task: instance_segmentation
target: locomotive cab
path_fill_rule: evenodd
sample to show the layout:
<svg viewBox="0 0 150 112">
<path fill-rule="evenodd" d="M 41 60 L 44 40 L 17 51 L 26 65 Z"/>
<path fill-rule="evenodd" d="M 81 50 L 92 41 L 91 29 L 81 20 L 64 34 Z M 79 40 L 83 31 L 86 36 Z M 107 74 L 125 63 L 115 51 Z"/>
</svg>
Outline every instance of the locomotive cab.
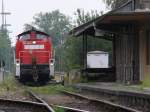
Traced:
<svg viewBox="0 0 150 112">
<path fill-rule="evenodd" d="M 52 58 L 52 47 L 51 40 L 48 34 L 38 31 L 32 29 L 26 32 L 24 32 L 18 35 L 17 41 L 16 44 L 16 77 L 20 79 L 23 82 L 29 81 L 33 81 L 37 82 L 38 81 L 42 82 L 46 82 L 53 77 L 54 73 L 54 61 Z"/>
</svg>

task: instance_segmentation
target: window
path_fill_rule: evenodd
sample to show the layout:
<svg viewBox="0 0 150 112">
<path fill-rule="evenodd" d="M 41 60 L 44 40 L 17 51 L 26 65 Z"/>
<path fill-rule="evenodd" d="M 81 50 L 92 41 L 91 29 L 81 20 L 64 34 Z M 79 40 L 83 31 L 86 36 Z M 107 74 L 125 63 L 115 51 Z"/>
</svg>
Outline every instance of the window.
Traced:
<svg viewBox="0 0 150 112">
<path fill-rule="evenodd" d="M 37 34 L 36 37 L 37 39 L 41 39 L 46 38 L 46 36 L 41 34 Z"/>
<path fill-rule="evenodd" d="M 25 34 L 25 35 L 20 36 L 20 40 L 25 40 L 30 39 L 30 35 L 29 34 Z"/>
</svg>

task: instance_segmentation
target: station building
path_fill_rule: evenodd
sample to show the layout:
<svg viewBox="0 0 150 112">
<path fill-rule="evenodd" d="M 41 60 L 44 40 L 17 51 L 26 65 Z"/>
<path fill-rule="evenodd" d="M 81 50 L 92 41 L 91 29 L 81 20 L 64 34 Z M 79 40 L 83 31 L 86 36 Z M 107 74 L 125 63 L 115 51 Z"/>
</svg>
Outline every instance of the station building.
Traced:
<svg viewBox="0 0 150 112">
<path fill-rule="evenodd" d="M 117 4 L 113 10 L 99 17 L 80 26 L 75 28 L 71 31 L 69 32 L 75 37 L 79 37 L 77 36 L 83 37 L 83 44 L 86 46 L 87 42 L 87 36 L 89 35 L 93 37 L 102 38 L 102 39 L 111 40 L 113 43 L 113 59 L 114 73 L 116 78 L 116 82 L 123 83 L 139 83 L 144 81 L 145 80 L 149 79 L 150 82 L 150 0 L 129 0 L 127 1 L 123 0 L 119 0 L 121 1 Z M 86 56 L 87 51 L 86 47 L 85 46 L 84 50 Z M 85 68 L 86 70 L 86 65 Z"/>
</svg>

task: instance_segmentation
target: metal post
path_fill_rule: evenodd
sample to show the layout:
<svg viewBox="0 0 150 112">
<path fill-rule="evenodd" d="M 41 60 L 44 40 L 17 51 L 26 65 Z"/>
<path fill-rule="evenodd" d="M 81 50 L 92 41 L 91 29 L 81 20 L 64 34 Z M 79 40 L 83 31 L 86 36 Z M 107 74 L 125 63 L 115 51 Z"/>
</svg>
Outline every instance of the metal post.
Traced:
<svg viewBox="0 0 150 112">
<path fill-rule="evenodd" d="M 3 62 L 4 61 L 0 60 L 0 81 L 3 81 L 4 79 L 4 73 Z"/>
<path fill-rule="evenodd" d="M 4 5 L 3 0 L 2 1 L 2 14 L 1 12 L 2 16 L 2 29 L 3 31 L 4 23 Z"/>
<path fill-rule="evenodd" d="M 85 69 L 87 69 L 87 37 L 88 37 L 86 33 L 85 35 Z"/>
<path fill-rule="evenodd" d="M 135 0 L 132 0 L 132 10 L 135 10 L 136 6 L 135 7 L 136 3 L 135 5 Z"/>
<path fill-rule="evenodd" d="M 84 32 L 83 35 L 83 68 L 84 72 L 83 70 L 83 76 L 87 76 L 87 71 L 86 73 L 87 65 L 87 36 Z"/>
<path fill-rule="evenodd" d="M 10 26 L 10 24 L 6 24 L 6 15 L 10 15 L 12 13 L 8 12 L 5 12 L 4 8 L 4 4 L 3 0 L 2 1 L 2 12 L 0 13 L 2 16 L 2 29 L 3 31 L 5 27 L 7 30 L 7 26 Z"/>
<path fill-rule="evenodd" d="M 112 43 L 113 47 L 112 45 L 113 48 L 112 51 L 112 55 L 113 59 L 112 57 L 112 63 L 113 67 L 116 67 L 116 39 L 115 35 L 114 35 Z"/>
<path fill-rule="evenodd" d="M 85 51 L 84 46 L 84 42 L 85 38 L 83 33 L 83 37 L 82 40 L 83 38 L 82 43 L 83 50 L 82 48 L 83 52 L 83 57 L 82 55 L 83 59 L 81 60 L 83 61 L 82 65 L 83 63 L 83 69 L 84 67 L 84 53 Z"/>
</svg>

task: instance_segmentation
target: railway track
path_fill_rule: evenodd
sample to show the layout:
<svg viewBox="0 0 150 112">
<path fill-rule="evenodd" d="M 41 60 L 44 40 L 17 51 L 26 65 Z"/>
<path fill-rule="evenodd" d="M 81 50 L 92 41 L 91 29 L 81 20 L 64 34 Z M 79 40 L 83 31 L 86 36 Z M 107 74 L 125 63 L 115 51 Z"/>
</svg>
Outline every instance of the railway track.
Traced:
<svg viewBox="0 0 150 112">
<path fill-rule="evenodd" d="M 0 99 L 0 112 L 2 111 L 3 112 L 54 112 L 53 109 L 49 108 L 46 104 L 37 102 L 27 101 L 12 100 L 6 99 L 8 100 L 4 99 Z"/>
<path fill-rule="evenodd" d="M 33 112 L 56 112 L 55 111 L 53 108 L 60 108 L 65 112 L 89 112 L 84 110 L 73 108 L 71 108 L 66 106 L 49 104 L 37 95 L 35 94 L 31 91 L 25 86 L 21 83 L 16 80 L 16 82 L 20 87 L 24 88 L 27 93 L 28 95 L 29 93 L 30 98 L 35 102 L 31 102 L 31 100 L 29 103 L 33 104 L 31 103 L 38 104 L 38 105 L 36 106 L 41 105 L 45 107 L 41 107 L 43 108 L 41 109 L 38 109 L 38 111 L 34 110 Z M 13 111 L 16 112 L 25 112 L 23 111 Z M 56 83 L 52 83 L 54 82 L 50 83 L 48 84 L 58 84 Z M 31 110 L 26 112 L 32 112 Z M 45 108 L 47 110 L 45 111 Z M 20 101 L 23 102 L 25 101 Z M 22 105 L 24 105 L 23 103 Z M 18 106 L 20 106 L 19 104 Z M 43 111 L 42 109 L 43 109 L 44 109 Z"/>
<path fill-rule="evenodd" d="M 113 83 L 106 83 L 98 82 L 94 84 L 85 85 L 87 84 L 76 85 L 74 86 L 77 90 L 78 88 L 78 93 L 89 97 L 92 98 L 105 100 L 116 104 L 123 105 L 126 107 L 132 108 L 136 110 L 138 110 L 144 112 L 150 112 L 150 108 L 149 110 L 150 104 L 150 95 L 148 90 L 146 90 L 138 89 L 137 87 L 133 86 L 118 85 Z"/>
<path fill-rule="evenodd" d="M 39 102 L 44 104 L 47 108 L 49 108 L 50 111 L 52 108 L 52 107 L 59 108 L 63 109 L 65 112 L 89 112 L 84 110 L 73 108 L 72 108 L 64 106 L 57 105 L 49 104 L 45 101 L 36 95 L 32 92 L 31 91 L 27 91 L 30 95 L 30 96 Z M 49 105 L 50 105 L 50 106 L 49 107 Z"/>
<path fill-rule="evenodd" d="M 56 112 L 52 109 L 55 108 L 60 108 L 64 110 L 64 112 L 141 112 L 134 109 L 119 105 L 112 103 L 108 101 L 101 100 L 90 98 L 87 97 L 83 95 L 70 92 L 66 91 L 61 91 L 62 94 L 69 97 L 69 98 L 72 102 L 69 103 L 72 105 L 68 105 L 68 103 L 65 105 L 61 104 L 61 103 L 57 105 L 58 104 L 53 105 L 51 101 L 49 103 L 45 98 L 44 100 L 35 94 L 31 91 L 26 88 L 25 89 L 31 98 L 35 102 L 29 101 L 14 101 L 10 100 L 0 99 L 0 112 L 1 112 L 1 110 L 5 112 L 41 112 Z M 56 98 L 55 100 L 57 100 Z"/>
<path fill-rule="evenodd" d="M 36 99 L 37 101 L 38 102 L 43 104 L 49 111 L 47 112 L 55 112 L 52 108 L 52 107 L 48 105 L 45 101 L 36 95 L 32 92 L 27 90 L 27 91 L 31 97 Z"/>
<path fill-rule="evenodd" d="M 82 104 L 79 106 L 79 104 L 77 102 L 74 104 L 74 107 L 70 107 L 71 106 L 67 107 L 67 106 L 53 105 L 53 104 L 49 104 L 45 101 L 44 100 L 37 96 L 35 94 L 30 91 L 28 91 L 28 92 L 31 96 L 37 100 L 37 102 L 44 104 L 46 106 L 46 108 L 48 108 L 50 111 L 52 108 L 51 107 L 57 107 L 57 108 L 60 108 L 63 109 L 65 112 L 142 112 L 125 106 L 121 106 L 121 105 L 115 104 L 108 101 L 104 101 L 104 100 L 98 100 L 98 99 L 89 98 L 80 94 L 76 94 L 76 93 L 68 92 L 68 91 L 61 91 L 61 93 L 65 94 L 66 95 L 70 97 L 74 97 L 74 99 L 80 99 L 81 102 L 80 103 Z M 78 108 L 78 105 L 79 107 L 82 107 L 81 105 L 83 104 L 84 105 L 84 103 L 86 104 L 86 106 L 83 106 L 84 107 L 84 109 L 83 108 Z M 87 108 L 91 108 L 92 106 L 93 110 L 92 109 L 89 111 Z M 87 104 L 85 102 L 87 102 Z M 94 107 L 92 105 L 94 105 Z M 83 100 L 83 103 L 82 100 Z M 49 106 L 49 105 L 51 105 Z M 96 107 L 94 108 L 94 107 Z M 89 106 L 89 107 L 88 106 Z M 91 110 L 92 110 L 92 111 Z"/>
<path fill-rule="evenodd" d="M 96 112 L 142 112 L 131 108 L 130 108 L 116 104 L 106 101 L 102 100 L 95 99 L 89 98 L 80 94 L 78 94 L 66 91 L 61 91 L 63 94 L 68 95 L 72 97 L 78 98 L 82 100 L 83 99 L 88 101 L 92 104 L 93 104 L 98 107 L 100 107 L 100 110 Z"/>
<path fill-rule="evenodd" d="M 48 104 L 41 99 L 37 97 L 37 96 L 30 92 L 29 92 L 32 97 L 35 97 L 33 98 L 37 100 L 35 101 L 36 100 L 32 101 L 24 101 L 18 100 L 6 99 L 0 98 L 0 112 L 55 112 Z"/>
<path fill-rule="evenodd" d="M 4 99 L 0 99 L 0 112 L 54 112 L 56 111 L 52 108 L 60 108 L 64 110 L 66 112 L 88 112 L 86 111 L 85 111 L 78 109 L 71 108 L 64 106 L 55 105 L 51 104 L 50 105 L 45 101 L 37 95 L 35 94 L 31 91 L 25 86 L 20 83 L 17 81 L 16 80 L 17 85 L 18 85 L 25 90 L 25 91 L 28 95 L 30 97 L 31 101 L 27 101 L 13 100 L 12 99 L 8 100 Z"/>
</svg>

